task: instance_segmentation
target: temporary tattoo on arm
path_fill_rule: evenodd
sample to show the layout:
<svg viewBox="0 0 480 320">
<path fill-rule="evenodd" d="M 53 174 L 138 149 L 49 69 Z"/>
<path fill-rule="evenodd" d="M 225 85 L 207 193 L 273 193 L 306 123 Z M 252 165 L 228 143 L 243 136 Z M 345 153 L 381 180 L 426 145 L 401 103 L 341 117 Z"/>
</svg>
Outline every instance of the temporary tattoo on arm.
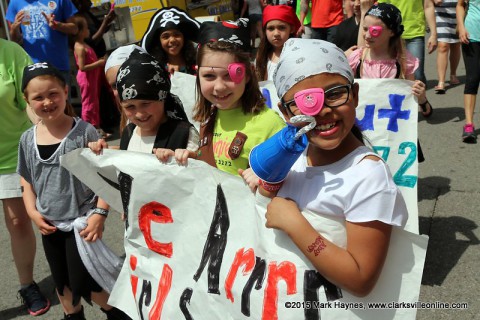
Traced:
<svg viewBox="0 0 480 320">
<path fill-rule="evenodd" d="M 308 246 L 307 250 L 309 253 L 313 253 L 312 252 L 317 256 L 320 252 L 321 251 L 326 248 L 326 245 L 322 237 L 320 236 L 318 236 L 312 244 Z"/>
</svg>

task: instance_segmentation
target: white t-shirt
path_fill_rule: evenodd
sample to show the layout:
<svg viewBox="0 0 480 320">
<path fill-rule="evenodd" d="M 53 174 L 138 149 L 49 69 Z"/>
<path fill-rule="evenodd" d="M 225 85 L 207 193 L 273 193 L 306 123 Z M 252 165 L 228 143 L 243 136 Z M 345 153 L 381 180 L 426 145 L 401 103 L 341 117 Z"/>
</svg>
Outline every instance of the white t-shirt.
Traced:
<svg viewBox="0 0 480 320">
<path fill-rule="evenodd" d="M 394 182 L 388 167 L 382 160 L 376 161 L 364 158 L 369 155 L 377 155 L 368 148 L 363 146 L 358 148 L 339 161 L 329 165 L 312 167 L 307 165 L 306 150 L 304 152 L 292 167 L 282 187 L 277 196 L 293 199 L 297 203 L 302 212 L 317 231 L 322 230 L 321 219 L 315 219 L 315 216 L 329 216 L 335 219 L 344 220 L 357 223 L 378 220 L 390 225 L 404 227 L 408 216 L 406 205 L 400 191 Z"/>
<path fill-rule="evenodd" d="M 267 80 L 272 80 L 273 82 L 273 75 L 276 68 L 278 64 L 277 62 L 273 62 L 273 61 L 269 59 L 267 63 Z"/>
<path fill-rule="evenodd" d="M 152 153 L 155 141 L 156 136 L 140 136 L 137 131 L 138 127 L 135 127 L 127 148 L 128 151 L 132 151 L 148 153 Z M 198 149 L 199 134 L 197 130 L 191 125 L 189 132 L 189 136 L 186 149 L 190 151 L 197 151 Z"/>
</svg>

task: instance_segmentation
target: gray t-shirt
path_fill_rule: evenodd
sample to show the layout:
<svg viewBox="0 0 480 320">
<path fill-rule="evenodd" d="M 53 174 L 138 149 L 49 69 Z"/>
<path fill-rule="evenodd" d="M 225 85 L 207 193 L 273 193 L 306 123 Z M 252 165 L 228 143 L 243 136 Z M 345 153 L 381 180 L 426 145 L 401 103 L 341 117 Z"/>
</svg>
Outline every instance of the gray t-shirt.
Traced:
<svg viewBox="0 0 480 320">
<path fill-rule="evenodd" d="M 246 0 L 248 4 L 248 14 L 250 15 L 255 14 L 262 15 L 262 8 L 260 4 L 260 0 Z"/>
<path fill-rule="evenodd" d="M 41 158 L 37 147 L 36 132 L 37 125 L 24 132 L 20 139 L 17 172 L 28 182 L 32 185 L 37 196 L 36 203 L 37 210 L 47 219 L 51 221 L 58 221 L 74 219 L 83 214 L 94 205 L 95 194 L 89 188 L 82 183 L 67 170 L 60 166 L 60 156 L 61 156 L 75 149 L 87 147 L 88 142 L 98 140 L 98 134 L 96 130 L 92 125 L 75 117 L 75 125 L 61 142 L 58 148 L 50 158 L 45 160 Z"/>
</svg>

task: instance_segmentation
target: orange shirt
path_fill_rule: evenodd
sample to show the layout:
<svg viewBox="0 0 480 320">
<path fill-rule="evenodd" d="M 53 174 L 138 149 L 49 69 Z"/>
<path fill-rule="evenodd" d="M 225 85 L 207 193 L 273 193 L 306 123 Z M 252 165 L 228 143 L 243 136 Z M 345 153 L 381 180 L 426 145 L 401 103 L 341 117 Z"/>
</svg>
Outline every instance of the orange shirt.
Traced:
<svg viewBox="0 0 480 320">
<path fill-rule="evenodd" d="M 312 13 L 311 18 L 311 28 L 326 28 L 338 25 L 343 21 L 343 0 L 312 0 L 312 5 L 311 9 Z"/>
</svg>

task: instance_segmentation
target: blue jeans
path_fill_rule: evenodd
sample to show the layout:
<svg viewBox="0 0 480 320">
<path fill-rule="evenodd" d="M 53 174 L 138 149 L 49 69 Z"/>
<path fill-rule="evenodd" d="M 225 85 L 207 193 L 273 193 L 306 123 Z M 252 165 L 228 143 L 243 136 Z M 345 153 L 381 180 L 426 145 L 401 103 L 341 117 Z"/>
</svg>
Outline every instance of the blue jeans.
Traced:
<svg viewBox="0 0 480 320">
<path fill-rule="evenodd" d="M 426 84 L 426 78 L 424 70 L 425 52 L 425 40 L 423 36 L 422 37 L 418 37 L 410 39 L 405 39 L 406 47 L 409 52 L 415 57 L 419 59 L 419 66 L 414 74 L 416 80 L 419 80 Z"/>
</svg>

